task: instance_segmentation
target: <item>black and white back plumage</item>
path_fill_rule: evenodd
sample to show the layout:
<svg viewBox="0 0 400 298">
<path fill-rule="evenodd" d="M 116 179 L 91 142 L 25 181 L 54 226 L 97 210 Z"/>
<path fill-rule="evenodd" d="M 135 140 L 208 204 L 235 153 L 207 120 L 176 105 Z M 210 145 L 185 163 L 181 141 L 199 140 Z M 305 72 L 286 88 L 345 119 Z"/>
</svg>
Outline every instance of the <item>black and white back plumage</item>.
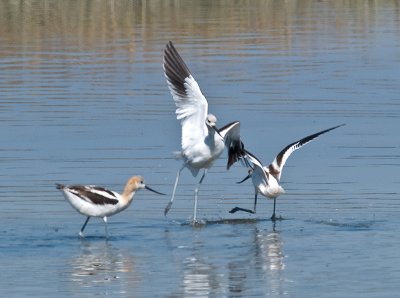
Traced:
<svg viewBox="0 0 400 298">
<path fill-rule="evenodd" d="M 116 205 L 119 201 L 116 193 L 103 187 L 92 185 L 72 185 L 66 186 L 61 184 L 57 184 L 57 189 L 67 191 L 71 193 L 85 201 L 97 205 Z"/>
<path fill-rule="evenodd" d="M 121 194 L 106 188 L 93 185 L 70 185 L 56 184 L 56 188 L 62 192 L 66 200 L 70 203 L 72 207 L 80 213 L 87 216 L 87 217 L 79 233 L 80 236 L 83 237 L 83 232 L 88 222 L 91 217 L 102 217 L 105 224 L 106 234 L 108 236 L 107 223 L 107 217 L 118 213 L 126 209 L 131 203 L 136 192 L 141 189 L 146 189 L 158 194 L 163 194 L 156 191 L 145 184 L 142 176 L 132 176 L 127 182 Z"/>
</svg>

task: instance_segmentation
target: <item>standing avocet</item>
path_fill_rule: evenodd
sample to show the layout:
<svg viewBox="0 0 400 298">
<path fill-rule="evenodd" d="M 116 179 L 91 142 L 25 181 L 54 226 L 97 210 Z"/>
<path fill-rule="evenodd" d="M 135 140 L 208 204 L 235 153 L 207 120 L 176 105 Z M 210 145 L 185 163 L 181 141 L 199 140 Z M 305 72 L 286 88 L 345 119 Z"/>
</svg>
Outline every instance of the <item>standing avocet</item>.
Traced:
<svg viewBox="0 0 400 298">
<path fill-rule="evenodd" d="M 255 190 L 254 209 L 252 210 L 236 207 L 231 210 L 230 213 L 234 213 L 238 211 L 244 211 L 252 214 L 256 213 L 257 195 L 259 193 L 268 198 L 274 200 L 273 212 L 271 220 L 275 221 L 276 219 L 275 210 L 277 197 L 285 192 L 283 188 L 279 184 L 283 167 L 289 157 L 293 152 L 321 135 L 344 125 L 343 124 L 319 132 L 308 136 L 288 145 L 281 151 L 279 153 L 271 164 L 267 166 L 263 166 L 261 162 L 252 154 L 246 150 L 246 155 L 245 157 L 252 167 L 249 171 L 249 175 L 239 182 L 240 184 L 251 177 Z"/>
<path fill-rule="evenodd" d="M 83 238 L 83 232 L 91 216 L 92 217 L 102 217 L 105 224 L 106 235 L 108 238 L 107 220 L 107 216 L 111 216 L 124 210 L 130 205 L 137 190 L 142 189 L 147 189 L 158 194 L 164 195 L 165 194 L 155 191 L 145 184 L 143 178 L 140 176 L 134 176 L 129 179 L 122 193 L 120 194 L 102 187 L 91 185 L 70 185 L 56 184 L 57 189 L 61 190 L 66 198 L 72 206 L 75 209 L 80 213 L 87 216 L 87 218 L 78 234 Z"/>
<path fill-rule="evenodd" d="M 240 139 L 240 123 L 236 121 L 229 124 L 220 129 L 216 127 L 217 118 L 213 115 L 208 113 L 208 104 L 197 83 L 183 60 L 175 48 L 171 41 L 165 47 L 163 66 L 169 89 L 175 102 L 177 109 L 176 108 L 177 119 L 181 121 L 182 130 L 181 149 L 178 156 L 183 159 L 183 166 L 178 170 L 171 199 L 165 209 L 164 214 L 166 215 L 171 207 L 174 199 L 177 186 L 181 172 L 185 167 L 189 169 L 195 178 L 202 168 L 204 171 L 199 182 L 194 191 L 194 208 L 193 223 L 196 223 L 197 202 L 198 190 L 208 170 L 212 165 L 215 160 L 219 158 L 226 145 L 228 149 L 228 156 L 227 169 L 240 158 L 244 155 L 244 146 Z"/>
</svg>

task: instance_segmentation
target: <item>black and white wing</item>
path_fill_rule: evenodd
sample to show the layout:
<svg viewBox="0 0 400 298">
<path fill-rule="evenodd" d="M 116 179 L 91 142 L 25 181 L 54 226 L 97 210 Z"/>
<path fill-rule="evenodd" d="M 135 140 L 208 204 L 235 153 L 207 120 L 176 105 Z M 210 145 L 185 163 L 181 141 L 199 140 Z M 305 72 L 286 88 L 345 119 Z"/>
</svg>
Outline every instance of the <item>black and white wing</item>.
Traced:
<svg viewBox="0 0 400 298">
<path fill-rule="evenodd" d="M 108 205 L 106 204 L 116 205 L 119 201 L 116 193 L 105 188 L 91 185 L 70 185 L 66 186 L 61 184 L 57 184 L 57 189 L 59 189 L 74 195 L 87 202 L 96 205 Z"/>
<path fill-rule="evenodd" d="M 278 154 L 273 161 L 268 167 L 269 173 L 271 174 L 279 181 L 281 176 L 282 170 L 287 160 L 292 153 L 306 144 L 310 142 L 316 138 L 321 135 L 337 128 L 346 125 L 342 124 L 337 126 L 336 126 L 316 133 L 303 138 L 295 142 L 288 145 L 281 151 Z"/>
<path fill-rule="evenodd" d="M 250 166 L 252 170 L 251 174 L 249 175 L 252 179 L 255 186 L 263 184 L 263 185 L 267 185 L 269 180 L 269 176 L 268 178 L 269 173 L 265 170 L 261 162 L 256 156 L 249 152 L 249 151 L 245 150 L 245 154 L 246 152 L 245 158 L 247 162 Z"/>
<path fill-rule="evenodd" d="M 224 138 L 225 144 L 228 150 L 228 154 L 227 169 L 229 169 L 233 164 L 239 160 L 246 160 L 244 157 L 246 154 L 243 143 L 240 138 L 240 122 L 236 121 L 226 125 L 222 128 L 218 130 L 219 134 Z"/>
<path fill-rule="evenodd" d="M 176 111 L 177 119 L 181 121 L 182 129 L 182 150 L 184 150 L 202 141 L 208 132 L 205 122 L 208 112 L 208 104 L 206 99 L 202 93 L 198 84 L 190 72 L 188 68 L 171 41 L 166 46 L 164 53 L 163 66 L 165 75 L 169 89 L 177 107 Z"/>
</svg>

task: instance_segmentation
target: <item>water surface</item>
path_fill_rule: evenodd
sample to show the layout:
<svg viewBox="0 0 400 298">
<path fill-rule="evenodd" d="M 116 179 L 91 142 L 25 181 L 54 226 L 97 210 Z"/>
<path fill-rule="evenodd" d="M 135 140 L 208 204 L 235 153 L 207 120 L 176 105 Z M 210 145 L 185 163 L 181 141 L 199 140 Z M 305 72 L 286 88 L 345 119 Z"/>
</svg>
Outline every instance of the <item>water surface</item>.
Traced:
<svg viewBox="0 0 400 298">
<path fill-rule="evenodd" d="M 3 169 L 0 174 L 0 258 L 2 267 L 0 293 L 8 297 L 56 295 L 60 296 L 193 297 L 314 297 L 393 297 L 399 292 L 400 264 L 398 251 L 399 235 L 399 143 L 400 11 L 397 1 L 235 1 L 214 1 L 30 1 L 26 2 L 2 1 L 0 6 L 0 160 Z M 200 190 L 198 215 L 208 224 L 197 229 L 186 224 L 192 215 L 193 190 L 200 177 L 193 178 L 188 170 L 183 171 L 175 202 L 167 218 L 163 214 L 180 164 L 171 153 L 180 147 L 180 124 L 175 118 L 175 107 L 166 85 L 162 70 L 163 49 L 169 40 L 173 41 L 209 100 L 209 111 L 218 116 L 219 126 L 240 119 L 243 139 L 247 148 L 267 164 L 287 144 L 307 135 L 341 123 L 347 125 L 316 140 L 291 156 L 282 175 L 282 184 L 287 193 L 278 199 L 277 213 L 286 219 L 275 224 L 268 220 L 272 212 L 271 200 L 258 199 L 257 215 L 229 214 L 231 207 L 252 208 L 254 193 L 251 183 L 237 184 L 247 173 L 239 164 L 226 173 L 224 157 L 209 171 Z M 86 229 L 86 239 L 80 240 L 77 234 L 85 218 L 74 211 L 55 188 L 55 182 L 103 185 L 120 191 L 129 176 L 142 174 L 150 186 L 169 195 L 165 197 L 144 191 L 138 192 L 130 209 L 109 219 L 110 238 L 106 242 L 102 220 L 92 218 Z"/>
</svg>

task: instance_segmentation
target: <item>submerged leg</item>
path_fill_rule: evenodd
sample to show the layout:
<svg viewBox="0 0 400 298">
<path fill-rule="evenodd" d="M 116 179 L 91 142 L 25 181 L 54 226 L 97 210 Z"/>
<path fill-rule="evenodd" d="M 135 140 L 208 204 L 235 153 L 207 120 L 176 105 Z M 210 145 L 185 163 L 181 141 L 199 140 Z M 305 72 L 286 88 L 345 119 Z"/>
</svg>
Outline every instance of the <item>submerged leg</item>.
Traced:
<svg viewBox="0 0 400 298">
<path fill-rule="evenodd" d="M 258 194 L 256 190 L 255 195 L 254 203 L 254 207 L 253 210 L 255 214 L 256 212 L 257 198 Z"/>
<path fill-rule="evenodd" d="M 275 222 L 276 220 L 276 216 L 275 212 L 276 206 L 276 198 L 274 198 L 273 213 L 271 217 L 271 220 Z"/>
<path fill-rule="evenodd" d="M 194 211 L 193 222 L 196 222 L 197 212 L 197 206 L 198 192 L 200 185 L 204 179 L 205 176 L 207 172 L 207 169 L 205 169 L 203 174 L 197 186 L 194 191 Z"/>
<path fill-rule="evenodd" d="M 88 216 L 81 229 L 79 233 L 79 235 L 82 239 L 84 237 L 83 232 L 90 218 L 90 216 Z"/>
<path fill-rule="evenodd" d="M 105 229 L 106 237 L 108 240 L 109 234 L 108 233 L 107 218 L 105 215 L 103 218 L 103 220 L 105 224 Z"/>
<path fill-rule="evenodd" d="M 164 214 L 166 216 L 170 209 L 173 203 L 177 186 L 180 176 L 181 171 L 185 168 L 186 164 L 186 162 L 182 167 L 177 173 L 176 179 L 175 182 L 171 199 L 167 206 L 165 207 Z"/>
<path fill-rule="evenodd" d="M 256 212 L 257 198 L 258 194 L 256 191 L 255 196 L 254 202 L 254 206 L 253 210 L 237 207 L 234 208 L 229 211 L 229 213 L 233 213 L 232 214 L 238 211 L 241 211 L 253 214 L 257 213 Z"/>
</svg>

